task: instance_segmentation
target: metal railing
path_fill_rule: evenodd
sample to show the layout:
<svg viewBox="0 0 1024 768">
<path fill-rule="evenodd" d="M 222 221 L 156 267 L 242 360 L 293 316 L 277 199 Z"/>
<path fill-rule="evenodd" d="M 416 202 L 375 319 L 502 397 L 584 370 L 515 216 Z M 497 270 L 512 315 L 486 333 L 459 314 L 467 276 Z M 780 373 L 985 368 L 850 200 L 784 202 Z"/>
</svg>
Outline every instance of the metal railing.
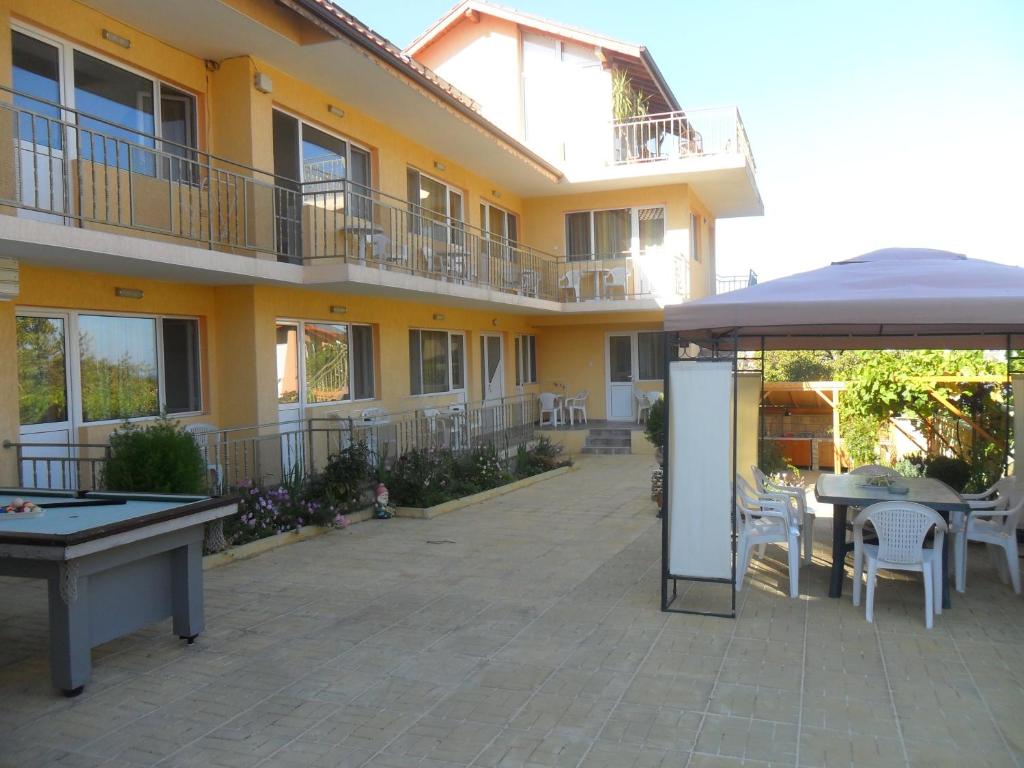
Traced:
<svg viewBox="0 0 1024 768">
<path fill-rule="evenodd" d="M 194 434 L 207 468 L 210 493 L 220 493 L 248 482 L 272 484 L 321 471 L 330 457 L 345 447 L 358 443 L 366 444 L 377 466 L 386 467 L 413 450 L 450 450 L 458 455 L 488 445 L 507 457 L 520 446 L 535 440 L 535 427 L 539 414 L 536 397 L 524 395 L 493 401 L 480 401 L 363 419 L 356 415 L 320 417 L 214 430 Z M 5 441 L 3 447 L 16 452 L 19 487 L 104 490 L 104 465 L 112 455 L 108 444 L 28 443 Z"/>
<path fill-rule="evenodd" d="M 757 284 L 758 280 L 758 276 L 754 270 L 750 270 L 747 275 L 741 275 L 717 276 L 716 283 L 716 294 L 720 294 L 749 287 Z"/>
<path fill-rule="evenodd" d="M 756 165 L 744 125 L 736 107 L 722 107 L 653 114 L 612 122 L 613 164 L 627 164 L 726 154 L 738 154 L 743 156 L 756 171 Z"/>
<path fill-rule="evenodd" d="M 583 294 L 569 290 L 585 278 L 579 264 L 509 239 L 494 235 L 428 208 L 334 175 L 339 169 L 323 163 L 308 174 L 313 180 L 299 181 L 248 166 L 41 99 L 0 87 L 0 133 L 10 137 L 11 156 L 0 158 L 0 205 L 12 206 L 49 221 L 99 229 L 125 229 L 168 240 L 200 244 L 210 249 L 307 265 L 345 262 L 551 301 L 580 300 Z M 650 295 L 661 282 L 636 277 L 626 291 L 593 290 L 587 298 L 614 299 Z M 600 271 L 592 264 L 587 272 Z"/>
<path fill-rule="evenodd" d="M 669 253 L 660 247 L 635 254 L 612 257 L 592 255 L 569 257 L 559 277 L 560 301 L 582 301 L 594 299 L 619 300 L 623 299 L 654 298 L 663 303 L 673 303 L 689 297 L 689 271 L 687 261 L 681 253 Z"/>
</svg>

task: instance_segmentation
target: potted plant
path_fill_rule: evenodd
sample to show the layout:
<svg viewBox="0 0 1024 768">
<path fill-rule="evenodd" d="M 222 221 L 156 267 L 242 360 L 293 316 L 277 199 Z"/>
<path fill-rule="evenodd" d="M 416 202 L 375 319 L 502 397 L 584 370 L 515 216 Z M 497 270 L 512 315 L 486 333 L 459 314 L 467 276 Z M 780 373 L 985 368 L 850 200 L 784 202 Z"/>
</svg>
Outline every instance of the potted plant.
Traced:
<svg viewBox="0 0 1024 768">
<path fill-rule="evenodd" d="M 651 498 L 657 503 L 660 515 L 662 501 L 664 470 L 665 424 L 665 402 L 663 398 L 659 398 L 656 402 L 652 403 L 648 413 L 644 433 L 647 440 L 655 446 L 655 451 L 657 467 L 652 470 L 651 481 Z"/>
</svg>

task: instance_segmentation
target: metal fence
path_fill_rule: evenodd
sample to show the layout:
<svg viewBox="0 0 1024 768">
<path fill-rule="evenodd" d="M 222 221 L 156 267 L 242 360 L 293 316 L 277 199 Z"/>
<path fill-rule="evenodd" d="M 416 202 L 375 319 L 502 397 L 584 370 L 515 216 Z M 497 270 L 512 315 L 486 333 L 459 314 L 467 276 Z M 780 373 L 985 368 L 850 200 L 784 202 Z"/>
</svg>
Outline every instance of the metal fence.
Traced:
<svg viewBox="0 0 1024 768">
<path fill-rule="evenodd" d="M 281 261 L 310 265 L 341 263 L 360 265 L 553 301 L 577 301 L 584 298 L 621 299 L 652 295 L 659 281 L 640 279 L 639 265 L 625 256 L 614 263 L 582 265 L 464 223 L 465 210 L 451 216 L 341 177 L 341 166 L 321 165 L 308 169 L 303 180 L 294 180 L 148 134 L 55 103 L 0 87 L 9 99 L 0 101 L 0 135 L 10 137 L 11 154 L 0 157 L 0 204 L 14 206 L 44 220 L 98 229 L 125 228 L 174 242 L 183 241 L 216 250 L 252 256 L 272 255 Z M 621 269 L 638 276 L 624 284 L 616 281 Z M 675 257 L 664 253 L 665 264 L 675 269 Z M 583 283 L 598 286 L 585 294 Z"/>
<path fill-rule="evenodd" d="M 747 134 L 738 110 L 734 107 L 723 107 L 652 114 L 617 121 L 612 124 L 613 160 L 615 164 L 627 164 L 726 154 L 738 154 L 746 158 L 752 168 L 756 166 Z"/>
<path fill-rule="evenodd" d="M 729 275 L 725 276 L 719 275 L 716 279 L 716 293 L 720 294 L 756 285 L 758 281 L 758 276 L 752 269 L 745 275 Z"/>
<path fill-rule="evenodd" d="M 384 417 L 320 417 L 207 431 L 194 434 L 206 467 L 210 493 L 220 493 L 247 483 L 275 484 L 321 471 L 330 457 L 352 444 L 365 443 L 379 468 L 388 468 L 400 457 L 414 450 L 449 450 L 459 455 L 488 446 L 509 457 L 521 446 L 535 440 L 535 427 L 539 414 L 535 396 L 519 396 L 496 401 L 482 401 L 400 413 Z M 109 444 L 26 443 L 5 441 L 3 447 L 16 452 L 19 487 L 105 490 L 103 468 L 111 455 Z"/>
</svg>

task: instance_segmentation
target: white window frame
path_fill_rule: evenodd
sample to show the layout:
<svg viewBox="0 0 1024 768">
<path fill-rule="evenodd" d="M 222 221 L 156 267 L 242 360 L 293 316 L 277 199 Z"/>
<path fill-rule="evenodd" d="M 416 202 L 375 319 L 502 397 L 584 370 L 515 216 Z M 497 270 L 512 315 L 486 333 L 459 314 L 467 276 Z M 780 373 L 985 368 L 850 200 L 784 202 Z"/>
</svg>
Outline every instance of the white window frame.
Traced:
<svg viewBox="0 0 1024 768">
<path fill-rule="evenodd" d="M 537 384 L 537 373 L 531 361 L 536 359 L 536 334 L 522 334 L 515 337 L 515 384 L 519 387 Z M 532 358 L 530 352 L 531 347 L 533 352 Z"/>
<path fill-rule="evenodd" d="M 480 229 L 483 233 L 486 239 L 496 238 L 502 242 L 511 245 L 518 245 L 520 234 L 521 218 L 519 214 L 508 209 L 485 200 L 481 200 L 480 204 L 482 216 Z M 500 233 L 494 233 L 490 231 L 490 209 L 502 212 L 505 216 L 505 231 Z M 508 223 L 510 217 L 516 220 L 516 239 L 510 238 L 508 232 Z"/>
<path fill-rule="evenodd" d="M 412 343 L 412 332 L 441 332 L 447 334 L 447 356 L 448 388 L 442 392 L 418 393 L 412 393 L 412 372 L 410 369 L 410 396 L 417 398 L 426 398 L 465 393 L 468 387 L 468 334 L 463 331 L 455 331 L 444 329 L 421 327 L 409 327 L 408 332 L 408 343 Z M 454 336 L 462 337 L 463 343 L 462 378 L 463 386 L 459 388 L 453 388 L 452 344 L 450 339 Z M 419 352 L 420 365 L 420 376 L 421 388 L 423 379 L 422 364 L 422 345 Z"/>
<path fill-rule="evenodd" d="M 308 126 L 345 143 L 345 163 L 346 181 L 351 181 L 350 175 L 352 148 L 356 148 L 367 155 L 369 162 L 368 168 L 369 172 L 368 189 L 373 187 L 373 154 L 371 148 L 345 134 L 340 133 L 322 124 L 306 118 L 300 114 L 275 103 L 272 110 L 296 120 L 298 124 L 298 144 L 297 151 L 300 177 L 303 173 L 304 167 L 303 140 L 303 127 Z M 301 178 L 296 180 L 301 183 L 306 183 L 306 179 Z"/>
<path fill-rule="evenodd" d="M 38 317 L 66 317 L 65 363 L 68 368 L 69 388 L 69 419 L 74 427 L 83 426 L 99 426 L 115 424 L 143 422 L 158 419 L 166 410 L 163 320 L 168 319 L 191 320 L 197 322 L 199 399 L 199 410 L 179 412 L 166 415 L 175 419 L 205 414 L 204 365 L 205 347 L 203 341 L 201 317 L 197 316 L 149 313 L 134 313 L 93 309 L 51 309 L 43 307 L 18 307 L 14 308 L 16 315 Z M 79 338 L 79 317 L 84 316 L 119 317 L 154 320 L 156 328 L 156 353 L 158 381 L 158 408 L 160 413 L 151 416 L 85 421 L 83 411 L 80 343 Z"/>
<path fill-rule="evenodd" d="M 290 324 L 296 326 L 298 350 L 297 372 L 300 389 L 298 402 L 290 405 L 297 405 L 303 410 L 325 406 L 339 405 L 353 403 L 377 401 L 377 380 L 378 346 L 372 323 L 340 322 L 328 320 L 286 318 L 275 318 L 275 327 L 280 324 Z M 352 382 L 353 370 L 353 347 L 351 330 L 354 325 L 371 328 L 372 396 L 364 398 L 351 397 L 339 400 L 307 402 L 308 393 L 306 385 L 305 329 L 307 325 L 333 325 L 346 327 L 349 339 L 348 355 L 349 361 L 349 392 L 355 392 Z M 278 407 L 286 405 L 278 402 Z"/>
<path fill-rule="evenodd" d="M 666 240 L 668 235 L 667 222 L 667 204 L 646 204 L 645 205 L 615 206 L 590 209 L 584 209 L 565 211 L 563 215 L 563 231 L 565 252 L 567 260 L 583 262 L 599 260 L 594 251 L 595 239 L 595 214 L 601 212 L 625 210 L 629 211 L 631 229 L 630 236 L 630 254 L 617 257 L 602 257 L 602 260 L 608 260 L 632 258 L 641 255 L 639 228 L 639 210 L 661 208 L 666 225 L 665 230 Z M 586 258 L 579 256 L 569 256 L 569 234 L 568 217 L 573 214 L 588 213 L 590 246 L 590 252 Z"/>
<path fill-rule="evenodd" d="M 8 30 L 20 33 L 57 48 L 59 65 L 61 106 L 68 110 L 76 109 L 75 97 L 74 52 L 79 52 L 152 82 L 152 97 L 154 108 L 154 129 L 152 134 L 158 143 L 152 150 L 160 152 L 164 151 L 162 144 L 161 87 L 166 86 L 192 97 L 195 104 L 192 130 L 197 146 L 189 148 L 200 152 L 198 123 L 201 99 L 203 95 L 181 85 L 169 82 L 151 73 L 98 51 L 45 32 L 19 21 L 12 21 Z M 65 141 L 65 160 L 77 159 L 77 141 Z M 62 114 L 64 122 L 77 123 L 74 112 Z M 124 128 L 129 131 L 144 133 L 131 128 Z"/>
<path fill-rule="evenodd" d="M 467 196 L 464 190 L 428 173 L 413 165 L 407 165 L 406 170 L 407 177 L 409 171 L 415 171 L 421 178 L 425 177 L 438 184 L 443 186 L 445 190 L 445 211 L 446 223 L 450 229 L 456 224 L 466 225 L 466 216 Z M 458 194 L 462 202 L 461 218 L 453 218 L 451 210 L 451 192 Z M 423 207 L 418 200 L 409 202 L 416 206 L 421 211 Z M 419 191 L 422 192 L 422 184 Z"/>
</svg>

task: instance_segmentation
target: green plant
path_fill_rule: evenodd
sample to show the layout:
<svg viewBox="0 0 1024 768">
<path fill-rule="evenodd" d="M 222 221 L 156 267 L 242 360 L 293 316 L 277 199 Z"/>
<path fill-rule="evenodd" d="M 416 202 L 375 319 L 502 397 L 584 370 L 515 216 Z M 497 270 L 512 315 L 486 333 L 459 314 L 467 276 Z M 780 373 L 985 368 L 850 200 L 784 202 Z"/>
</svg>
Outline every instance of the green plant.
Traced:
<svg viewBox="0 0 1024 768">
<path fill-rule="evenodd" d="M 307 496 L 346 512 L 351 512 L 364 505 L 364 494 L 377 477 L 370 450 L 364 442 L 353 444 L 330 456 L 324 470 L 310 479 L 305 492 Z"/>
<path fill-rule="evenodd" d="M 103 483 L 107 490 L 162 493 L 201 494 L 207 491 L 206 463 L 199 448 L 191 435 L 183 431 L 177 423 L 162 417 L 152 423 L 142 426 L 132 423 L 126 423 L 111 435 L 109 441 L 111 454 L 103 470 Z"/>
<path fill-rule="evenodd" d="M 348 521 L 334 506 L 321 500 L 310 498 L 310 486 L 300 479 L 293 479 L 280 486 L 271 488 L 244 484 L 239 489 L 239 512 L 224 520 L 224 536 L 231 545 L 235 546 L 300 528 L 307 525 L 347 527 Z"/>
<path fill-rule="evenodd" d="M 663 449 L 665 446 L 665 402 L 663 398 L 659 398 L 656 402 L 652 403 L 648 413 L 644 433 L 647 440 L 657 447 Z"/>
<path fill-rule="evenodd" d="M 520 478 L 524 478 L 545 472 L 564 466 L 571 466 L 571 460 L 561 458 L 563 450 L 563 445 L 552 443 L 548 437 L 542 437 L 533 447 L 520 446 L 517 452 L 515 467 L 515 475 Z"/>
<path fill-rule="evenodd" d="M 928 459 L 925 465 L 924 472 L 925 476 L 941 480 L 958 492 L 963 492 L 972 476 L 972 469 L 970 464 L 962 459 L 943 456 L 936 456 Z"/>
<path fill-rule="evenodd" d="M 613 117 L 616 121 L 620 121 L 647 115 L 650 97 L 639 90 L 634 88 L 629 73 L 621 69 L 613 69 L 611 78 L 612 86 L 612 103 Z"/>
<path fill-rule="evenodd" d="M 766 475 L 773 476 L 785 472 L 790 466 L 789 459 L 783 455 L 782 449 L 778 442 L 773 440 L 762 440 L 759 441 L 758 452 L 758 466 Z"/>
<path fill-rule="evenodd" d="M 783 350 L 766 352 L 764 359 L 764 381 L 824 381 L 833 379 L 837 354 L 826 350 Z"/>
</svg>

